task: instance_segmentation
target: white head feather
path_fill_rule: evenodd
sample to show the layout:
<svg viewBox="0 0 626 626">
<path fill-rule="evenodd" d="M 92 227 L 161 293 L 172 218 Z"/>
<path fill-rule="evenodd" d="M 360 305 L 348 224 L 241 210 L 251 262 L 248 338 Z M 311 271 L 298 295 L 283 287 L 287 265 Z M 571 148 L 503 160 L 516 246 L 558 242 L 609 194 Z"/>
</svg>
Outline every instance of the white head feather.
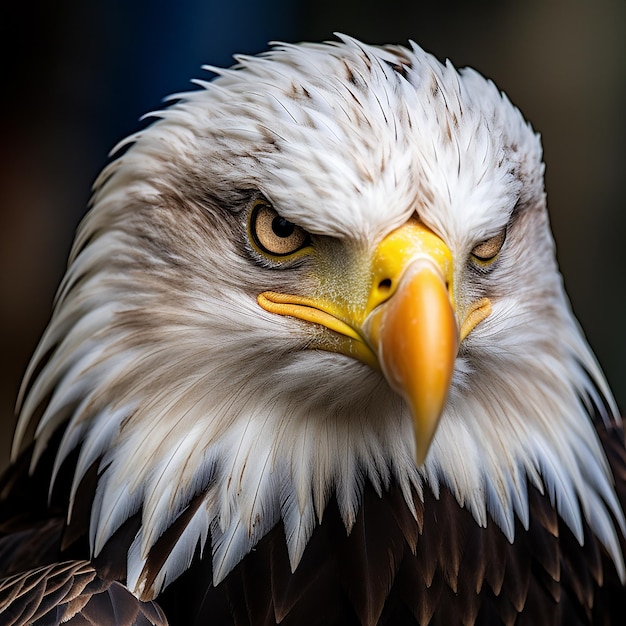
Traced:
<svg viewBox="0 0 626 626">
<path fill-rule="evenodd" d="M 239 64 L 157 114 L 157 122 L 123 142 L 124 151 L 97 180 L 92 210 L 81 225 L 51 321 L 25 379 L 45 362 L 24 402 L 15 444 L 16 450 L 37 407 L 50 396 L 37 430 L 34 464 L 57 426 L 68 421 L 56 466 L 80 445 L 72 496 L 89 467 L 98 461 L 101 473 L 91 516 L 91 545 L 96 555 L 128 516 L 141 511 L 142 525 L 127 559 L 130 588 L 152 596 L 189 566 L 196 545 L 212 540 L 215 584 L 219 582 L 273 525 L 283 519 L 292 567 L 296 567 L 312 531 L 333 492 L 349 531 L 358 511 L 364 482 L 369 479 L 380 493 L 395 480 L 412 507 L 412 489 L 448 487 L 482 526 L 490 516 L 512 541 L 515 516 L 528 526 L 527 482 L 545 491 L 580 542 L 584 518 L 625 573 L 616 535 L 625 529 L 607 464 L 588 415 L 590 406 L 600 410 L 606 420 L 616 419 L 615 406 L 602 375 L 570 311 L 556 266 L 546 213 L 540 141 L 509 101 L 474 71 L 445 66 L 419 48 L 375 48 L 345 37 L 340 44 L 278 46 L 264 56 L 238 59 Z M 302 290 L 314 284 L 304 268 L 282 271 L 252 263 L 246 242 L 246 209 L 252 190 L 265 195 L 282 216 L 311 232 L 368 248 L 415 213 L 463 260 L 474 245 L 501 230 L 515 213 L 524 237 L 511 235 L 497 273 L 476 277 L 462 262 L 455 268 L 458 306 L 488 289 L 494 312 L 467 337 L 459 354 L 446 409 L 425 466 L 415 467 L 411 421 L 406 409 L 379 374 L 344 356 L 306 349 L 314 331 L 292 318 L 272 315 L 259 307 L 255 296 L 267 289 Z M 141 570 L 154 543 L 198 493 L 203 499 L 151 589 L 145 589 Z"/>
</svg>

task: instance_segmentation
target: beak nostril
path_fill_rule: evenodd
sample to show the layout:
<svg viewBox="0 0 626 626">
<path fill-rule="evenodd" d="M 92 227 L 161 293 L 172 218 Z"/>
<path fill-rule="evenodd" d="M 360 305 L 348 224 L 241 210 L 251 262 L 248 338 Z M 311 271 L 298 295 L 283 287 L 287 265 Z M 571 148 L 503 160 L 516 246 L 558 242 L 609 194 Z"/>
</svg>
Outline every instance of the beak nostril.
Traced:
<svg viewBox="0 0 626 626">
<path fill-rule="evenodd" d="M 391 279 L 387 278 L 380 281 L 378 286 L 379 290 L 384 291 L 388 291 L 391 289 L 392 283 Z"/>
</svg>

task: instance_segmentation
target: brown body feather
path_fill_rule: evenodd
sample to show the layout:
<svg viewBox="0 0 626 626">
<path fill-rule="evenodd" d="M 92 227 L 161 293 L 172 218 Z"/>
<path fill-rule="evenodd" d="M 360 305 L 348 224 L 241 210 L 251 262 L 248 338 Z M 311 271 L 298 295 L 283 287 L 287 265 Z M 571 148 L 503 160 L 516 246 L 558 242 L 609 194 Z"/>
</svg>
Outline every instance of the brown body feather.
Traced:
<svg viewBox="0 0 626 626">
<path fill-rule="evenodd" d="M 483 529 L 446 489 L 436 498 L 428 490 L 415 518 L 395 486 L 380 497 L 367 485 L 360 511 L 352 531 L 348 535 L 332 498 L 321 523 L 314 531 L 296 571 L 291 573 L 282 524 L 275 526 L 217 588 L 212 586 L 211 561 L 197 556 L 191 568 L 162 592 L 155 604 L 137 599 L 124 588 L 126 553 L 141 522 L 135 514 L 116 533 L 96 560 L 87 563 L 86 515 L 76 517 L 69 527 L 64 523 L 63 493 L 55 493 L 48 508 L 46 473 L 53 454 L 43 460 L 33 477 L 26 475 L 27 454 L 4 475 L 0 508 L 0 576 L 6 577 L 0 584 L 0 624 L 172 624 L 300 625 L 505 624 L 618 624 L 626 613 L 626 592 L 607 553 L 585 524 L 585 545 L 580 546 L 565 523 L 558 517 L 547 496 L 529 486 L 530 524 L 526 531 L 518 521 L 512 545 L 492 521 Z M 597 426 L 608 457 L 621 503 L 626 496 L 626 458 L 622 428 Z M 152 550 L 146 568 L 157 572 L 178 534 L 175 523 Z M 95 482 L 87 477 L 78 508 L 88 510 Z"/>
<path fill-rule="evenodd" d="M 139 602 L 122 583 L 115 581 L 103 580 L 88 561 L 66 561 L 32 570 L 0 580 L 0 622 L 5 626 L 46 626 L 60 624 L 72 626 L 102 626 L 109 623 L 118 626 L 165 626 L 167 621 L 161 609 L 153 602 Z"/>
</svg>

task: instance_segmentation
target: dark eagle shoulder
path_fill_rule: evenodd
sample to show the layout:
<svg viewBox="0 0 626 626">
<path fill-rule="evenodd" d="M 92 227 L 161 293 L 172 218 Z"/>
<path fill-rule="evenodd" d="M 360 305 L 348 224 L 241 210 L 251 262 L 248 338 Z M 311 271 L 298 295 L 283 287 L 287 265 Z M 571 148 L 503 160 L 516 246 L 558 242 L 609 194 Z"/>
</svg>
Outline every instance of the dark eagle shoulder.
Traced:
<svg viewBox="0 0 626 626">
<path fill-rule="evenodd" d="M 161 609 L 153 602 L 142 602 L 119 582 L 103 580 L 88 561 L 69 561 L 46 566 L 11 576 L 0 581 L 0 625 L 5 626 L 55 626 L 59 625 L 80 626 L 92 625 L 139 626 L 166 626 L 168 622 Z"/>
</svg>

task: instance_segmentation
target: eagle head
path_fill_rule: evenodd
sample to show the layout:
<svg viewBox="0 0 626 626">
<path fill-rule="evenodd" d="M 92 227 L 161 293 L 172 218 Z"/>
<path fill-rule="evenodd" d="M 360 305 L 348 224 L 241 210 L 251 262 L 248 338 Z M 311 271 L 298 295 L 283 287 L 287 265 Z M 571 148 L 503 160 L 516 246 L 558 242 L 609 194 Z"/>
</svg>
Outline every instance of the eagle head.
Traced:
<svg viewBox="0 0 626 626">
<path fill-rule="evenodd" d="M 571 312 L 557 267 L 547 215 L 540 141 L 517 109 L 495 87 L 474 71 L 442 64 L 418 47 L 372 47 L 343 36 L 338 43 L 278 45 L 262 56 L 237 58 L 238 65 L 219 74 L 152 115 L 156 121 L 120 144 L 117 156 L 97 179 L 91 209 L 80 227 L 50 323 L 29 368 L 14 451 L 37 418 L 33 468 L 57 429 L 64 427 L 51 482 L 74 450 L 69 519 L 85 504 L 75 496 L 90 469 L 97 468 L 97 483 L 89 510 L 91 550 L 96 557 L 130 516 L 139 515 L 141 522 L 127 554 L 127 585 L 138 595 L 151 598 L 188 568 L 196 551 L 210 545 L 214 585 L 219 583 L 278 522 L 283 524 L 291 568 L 295 570 L 330 501 L 335 500 L 347 533 L 355 524 L 366 483 L 380 495 L 396 484 L 411 511 L 427 490 L 436 496 L 446 487 L 481 527 L 491 519 L 512 542 L 517 522 L 529 527 L 529 485 L 546 494 L 580 543 L 586 522 L 624 575 L 618 535 L 625 527 L 608 464 L 589 415 L 609 423 L 618 418 L 609 389 Z M 185 512 L 170 553 L 149 573 L 151 550 Z"/>
</svg>

